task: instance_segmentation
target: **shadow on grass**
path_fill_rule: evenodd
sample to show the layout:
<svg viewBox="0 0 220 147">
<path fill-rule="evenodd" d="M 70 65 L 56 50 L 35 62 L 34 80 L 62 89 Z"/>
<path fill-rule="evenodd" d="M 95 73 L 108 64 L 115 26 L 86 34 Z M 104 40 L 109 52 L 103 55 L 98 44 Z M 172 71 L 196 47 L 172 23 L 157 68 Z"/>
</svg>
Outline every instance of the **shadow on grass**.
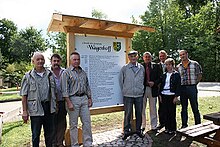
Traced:
<svg viewBox="0 0 220 147">
<path fill-rule="evenodd" d="M 6 134 L 15 128 L 19 127 L 23 125 L 23 122 L 22 121 L 18 121 L 20 122 L 12 123 L 3 124 L 4 126 L 2 131 L 2 135 L 5 135 Z"/>
<path fill-rule="evenodd" d="M 177 133 L 178 134 L 168 135 L 170 134 L 165 134 L 164 131 L 157 132 L 155 131 L 149 131 L 147 132 L 153 141 L 152 147 L 179 147 L 177 146 L 182 147 L 186 147 L 190 146 L 193 141 L 193 140 L 190 139 L 182 136 Z"/>
</svg>

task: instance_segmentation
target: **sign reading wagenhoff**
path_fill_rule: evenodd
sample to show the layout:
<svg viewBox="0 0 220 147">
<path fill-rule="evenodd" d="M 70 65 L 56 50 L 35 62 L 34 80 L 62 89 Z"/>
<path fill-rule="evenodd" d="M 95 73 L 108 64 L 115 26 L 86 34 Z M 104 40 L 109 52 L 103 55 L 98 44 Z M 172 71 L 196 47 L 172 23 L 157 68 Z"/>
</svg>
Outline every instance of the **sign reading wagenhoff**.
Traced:
<svg viewBox="0 0 220 147">
<path fill-rule="evenodd" d="M 95 36 L 91 36 L 75 35 L 75 50 L 80 53 L 81 57 L 81 67 L 85 70 L 87 74 L 89 79 L 89 83 L 91 88 L 93 101 L 93 107 L 102 107 L 107 106 L 118 105 L 123 103 L 123 99 L 121 93 L 119 85 L 119 73 L 121 68 L 125 63 L 125 39 L 123 38 L 103 37 Z"/>
</svg>

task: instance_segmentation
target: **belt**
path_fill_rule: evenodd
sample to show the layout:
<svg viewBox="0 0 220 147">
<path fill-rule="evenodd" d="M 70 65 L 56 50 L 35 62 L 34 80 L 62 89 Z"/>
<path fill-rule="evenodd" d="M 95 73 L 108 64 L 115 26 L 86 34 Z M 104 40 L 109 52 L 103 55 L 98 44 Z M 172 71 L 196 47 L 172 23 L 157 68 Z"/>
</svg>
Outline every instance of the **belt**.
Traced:
<svg viewBox="0 0 220 147">
<path fill-rule="evenodd" d="M 190 85 L 180 85 L 183 86 L 196 86 L 196 84 L 192 84 Z"/>
<path fill-rule="evenodd" d="M 80 93 L 82 94 L 80 94 L 77 93 L 72 96 L 76 96 L 81 97 L 85 95 L 85 93 Z"/>
</svg>

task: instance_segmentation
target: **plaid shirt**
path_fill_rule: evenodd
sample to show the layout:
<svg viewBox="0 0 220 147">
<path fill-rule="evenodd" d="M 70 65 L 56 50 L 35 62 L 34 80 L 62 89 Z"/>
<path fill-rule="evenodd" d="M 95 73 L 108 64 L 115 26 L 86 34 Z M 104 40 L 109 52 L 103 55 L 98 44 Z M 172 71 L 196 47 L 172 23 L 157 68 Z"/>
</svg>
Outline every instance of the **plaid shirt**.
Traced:
<svg viewBox="0 0 220 147">
<path fill-rule="evenodd" d="M 198 75 L 201 74 L 202 74 L 202 69 L 198 62 L 191 60 L 189 60 L 189 63 L 187 68 L 184 68 L 183 63 L 182 65 L 182 61 L 181 63 L 177 65 L 178 72 L 180 73 L 181 79 L 181 85 L 193 85 L 198 84 Z"/>
</svg>

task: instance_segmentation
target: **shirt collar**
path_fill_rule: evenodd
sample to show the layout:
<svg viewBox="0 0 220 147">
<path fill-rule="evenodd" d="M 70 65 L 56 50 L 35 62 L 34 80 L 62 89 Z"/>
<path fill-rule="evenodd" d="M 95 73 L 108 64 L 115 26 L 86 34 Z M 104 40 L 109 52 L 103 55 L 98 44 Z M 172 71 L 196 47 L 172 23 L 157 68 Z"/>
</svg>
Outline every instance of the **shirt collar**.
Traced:
<svg viewBox="0 0 220 147">
<path fill-rule="evenodd" d="M 134 63 L 136 64 L 129 63 L 129 67 L 131 68 L 135 66 L 136 67 L 138 67 L 138 62 Z"/>
<path fill-rule="evenodd" d="M 75 66 L 74 68 L 71 64 L 70 67 L 70 68 L 72 71 L 75 70 Z M 82 69 L 79 65 L 78 69 L 79 67 L 79 70 L 83 70 Z"/>
<path fill-rule="evenodd" d="M 188 59 L 188 61 L 190 64 L 192 60 Z M 181 60 L 180 65 L 183 65 L 182 61 Z"/>
</svg>

